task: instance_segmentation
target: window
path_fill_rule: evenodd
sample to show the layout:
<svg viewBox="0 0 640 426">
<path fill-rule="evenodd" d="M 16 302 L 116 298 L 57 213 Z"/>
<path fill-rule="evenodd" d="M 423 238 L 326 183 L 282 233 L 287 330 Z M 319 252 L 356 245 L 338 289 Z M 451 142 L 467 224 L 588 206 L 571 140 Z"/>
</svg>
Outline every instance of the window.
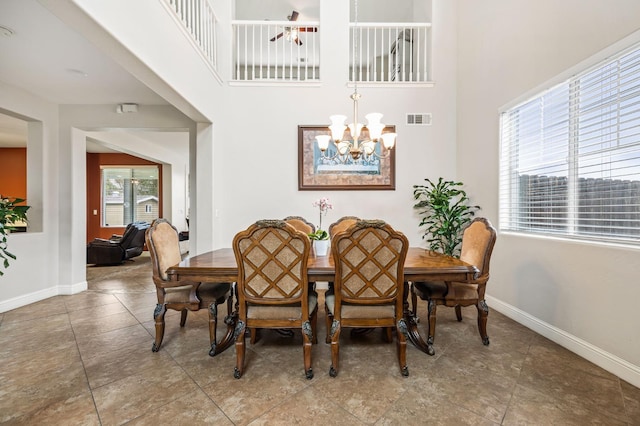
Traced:
<svg viewBox="0 0 640 426">
<path fill-rule="evenodd" d="M 640 245 L 640 46 L 636 46 L 606 60 L 535 96 L 501 113 L 500 227 L 504 230 L 541 234 L 548 234 Z"/>
<path fill-rule="evenodd" d="M 102 166 L 101 170 L 102 192 L 102 227 L 122 227 L 134 221 L 145 221 L 150 222 L 159 217 L 159 170 L 157 166 L 137 166 L 133 167 L 119 166 Z"/>
</svg>

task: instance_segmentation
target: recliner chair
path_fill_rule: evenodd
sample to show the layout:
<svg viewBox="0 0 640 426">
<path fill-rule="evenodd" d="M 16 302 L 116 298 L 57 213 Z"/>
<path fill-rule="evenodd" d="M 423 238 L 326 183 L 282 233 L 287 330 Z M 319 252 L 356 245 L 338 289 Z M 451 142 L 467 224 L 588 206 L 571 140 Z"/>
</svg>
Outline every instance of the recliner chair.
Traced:
<svg viewBox="0 0 640 426">
<path fill-rule="evenodd" d="M 114 264 L 119 264 L 129 259 L 139 256 L 143 251 L 145 240 L 145 231 L 150 225 L 146 222 L 133 222 L 128 224 L 122 236 L 120 237 L 113 237 L 110 240 L 97 238 L 90 242 L 87 246 L 87 264 L 105 265 Z"/>
</svg>

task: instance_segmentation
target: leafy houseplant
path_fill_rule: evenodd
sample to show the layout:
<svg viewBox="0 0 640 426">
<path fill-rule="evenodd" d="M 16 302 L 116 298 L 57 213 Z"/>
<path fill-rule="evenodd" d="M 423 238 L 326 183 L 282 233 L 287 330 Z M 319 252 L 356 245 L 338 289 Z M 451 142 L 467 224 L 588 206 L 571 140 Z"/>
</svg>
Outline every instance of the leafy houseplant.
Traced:
<svg viewBox="0 0 640 426">
<path fill-rule="evenodd" d="M 324 230 L 319 229 L 314 232 L 309 234 L 308 235 L 311 240 L 321 241 L 328 240 L 329 236 L 328 232 Z"/>
<path fill-rule="evenodd" d="M 429 179 L 425 179 L 428 185 L 414 185 L 414 199 L 419 201 L 413 207 L 418 210 L 422 218 L 419 227 L 426 227 L 423 237 L 429 244 L 429 249 L 453 256 L 459 256 L 463 230 L 473 217 L 480 206 L 469 204 L 469 200 L 461 182 L 446 181 L 441 176 L 436 184 Z"/>
<path fill-rule="evenodd" d="M 26 213 L 30 206 L 24 205 L 16 205 L 24 202 L 25 200 L 18 198 L 5 197 L 0 194 L 0 259 L 2 260 L 4 268 L 9 268 L 9 258 L 16 260 L 16 256 L 7 250 L 7 237 L 11 230 L 14 229 L 13 225 L 14 223 L 27 220 Z M 0 276 L 5 275 L 0 269 Z"/>
</svg>

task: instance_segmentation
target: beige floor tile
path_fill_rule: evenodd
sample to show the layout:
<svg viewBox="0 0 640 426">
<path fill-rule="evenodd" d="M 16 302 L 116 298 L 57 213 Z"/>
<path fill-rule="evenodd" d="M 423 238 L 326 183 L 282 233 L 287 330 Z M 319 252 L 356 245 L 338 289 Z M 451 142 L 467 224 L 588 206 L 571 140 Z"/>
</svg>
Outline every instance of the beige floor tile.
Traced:
<svg viewBox="0 0 640 426">
<path fill-rule="evenodd" d="M 310 386 L 283 401 L 282 404 L 278 405 L 248 424 L 251 426 L 259 426 L 295 424 L 302 425 L 331 425 L 338 426 L 342 425 L 354 426 L 368 424 L 362 422 L 356 417 L 333 402 L 323 397 L 315 390 L 314 386 Z"/>
<path fill-rule="evenodd" d="M 433 392 L 431 388 L 411 388 L 386 412 L 382 418 L 374 424 L 379 425 L 391 425 L 406 426 L 413 425 L 417 426 L 426 425 L 446 425 L 457 426 L 462 425 L 485 426 L 494 426 L 500 424 L 485 419 L 469 410 L 452 402 L 444 395 Z"/>
<path fill-rule="evenodd" d="M 90 394 L 84 370 L 80 362 L 72 362 L 62 365 L 58 365 L 54 368 L 49 367 L 49 371 L 43 371 L 38 374 L 32 374 L 16 377 L 9 380 L 1 380 L 0 385 L 0 422 L 15 421 L 19 418 L 47 410 L 51 407 L 58 407 L 54 410 L 61 410 L 73 403 L 80 396 Z"/>
<path fill-rule="evenodd" d="M 555 394 L 547 392 L 543 389 L 538 389 L 523 385 L 517 385 L 502 424 L 507 425 L 539 424 L 550 425 L 582 426 L 586 424 L 617 425 L 627 425 L 626 421 L 611 417 L 604 413 L 593 409 L 589 403 L 584 403 L 579 400 L 560 398 Z"/>
<path fill-rule="evenodd" d="M 147 252 L 133 261 L 114 266 L 87 268 L 88 291 L 72 296 L 58 296 L 0 315 L 0 424 L 142 424 L 233 424 L 406 425 L 581 424 L 640 425 L 640 390 L 497 312 L 491 310 L 487 327 L 492 344 L 483 346 L 477 328 L 475 307 L 463 309 L 463 322 L 457 322 L 453 308 L 439 307 L 436 328 L 435 356 L 429 356 L 407 344 L 408 377 L 400 376 L 395 343 L 383 343 L 379 330 L 354 337 L 347 328 L 340 338 L 340 370 L 337 378 L 329 377 L 330 345 L 325 344 L 324 292 L 319 291 L 318 342 L 312 349 L 314 379 L 306 380 L 303 369 L 302 338 L 298 330 L 289 338 L 266 329 L 257 345 L 247 344 L 244 376 L 238 380 L 232 376 L 237 361 L 234 346 L 215 357 L 209 357 L 208 311 L 190 312 L 185 328 L 179 326 L 180 312 L 167 311 L 165 337 L 159 353 L 150 351 L 155 335 L 153 312 L 157 301 Z M 426 302 L 419 302 L 420 332 L 426 334 Z M 218 323 L 218 338 L 227 332 L 222 311 Z"/>
<path fill-rule="evenodd" d="M 193 393 L 177 399 L 142 415 L 127 423 L 129 425 L 161 425 L 165 424 L 180 425 L 210 425 L 221 426 L 234 424 L 227 417 L 200 389 Z"/>
<path fill-rule="evenodd" d="M 620 380 L 621 387 L 624 399 L 625 409 L 631 425 L 640 425 L 640 389 L 622 380 Z"/>
<path fill-rule="evenodd" d="M 110 383 L 106 385 L 93 390 L 94 399 L 102 424 L 107 425 L 121 424 L 158 409 L 169 403 L 185 396 L 194 394 L 198 391 L 198 387 L 180 367 L 174 366 L 158 370 L 152 368 L 140 371 L 135 374 Z"/>
</svg>

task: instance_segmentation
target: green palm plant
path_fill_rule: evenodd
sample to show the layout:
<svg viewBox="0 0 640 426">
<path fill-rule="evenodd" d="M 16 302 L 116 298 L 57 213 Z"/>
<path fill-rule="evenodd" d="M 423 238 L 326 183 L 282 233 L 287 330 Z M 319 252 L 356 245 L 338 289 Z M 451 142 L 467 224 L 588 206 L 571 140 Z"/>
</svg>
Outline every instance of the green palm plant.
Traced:
<svg viewBox="0 0 640 426">
<path fill-rule="evenodd" d="M 7 250 L 7 237 L 11 230 L 14 229 L 13 224 L 27 220 L 26 212 L 31 206 L 23 205 L 16 205 L 25 202 L 25 199 L 6 197 L 0 195 L 0 259 L 2 262 L 5 269 L 9 267 L 9 258 L 16 260 L 16 256 Z M 0 276 L 4 275 L 1 269 L 0 271 Z"/>
<path fill-rule="evenodd" d="M 413 207 L 418 210 L 421 217 L 420 227 L 425 227 L 423 238 L 429 245 L 429 249 L 452 256 L 459 257 L 463 230 L 473 217 L 480 206 L 469 204 L 469 200 L 461 182 L 445 181 L 441 176 L 436 184 L 429 179 L 425 179 L 427 185 L 414 185 L 414 199 L 419 201 Z"/>
</svg>

